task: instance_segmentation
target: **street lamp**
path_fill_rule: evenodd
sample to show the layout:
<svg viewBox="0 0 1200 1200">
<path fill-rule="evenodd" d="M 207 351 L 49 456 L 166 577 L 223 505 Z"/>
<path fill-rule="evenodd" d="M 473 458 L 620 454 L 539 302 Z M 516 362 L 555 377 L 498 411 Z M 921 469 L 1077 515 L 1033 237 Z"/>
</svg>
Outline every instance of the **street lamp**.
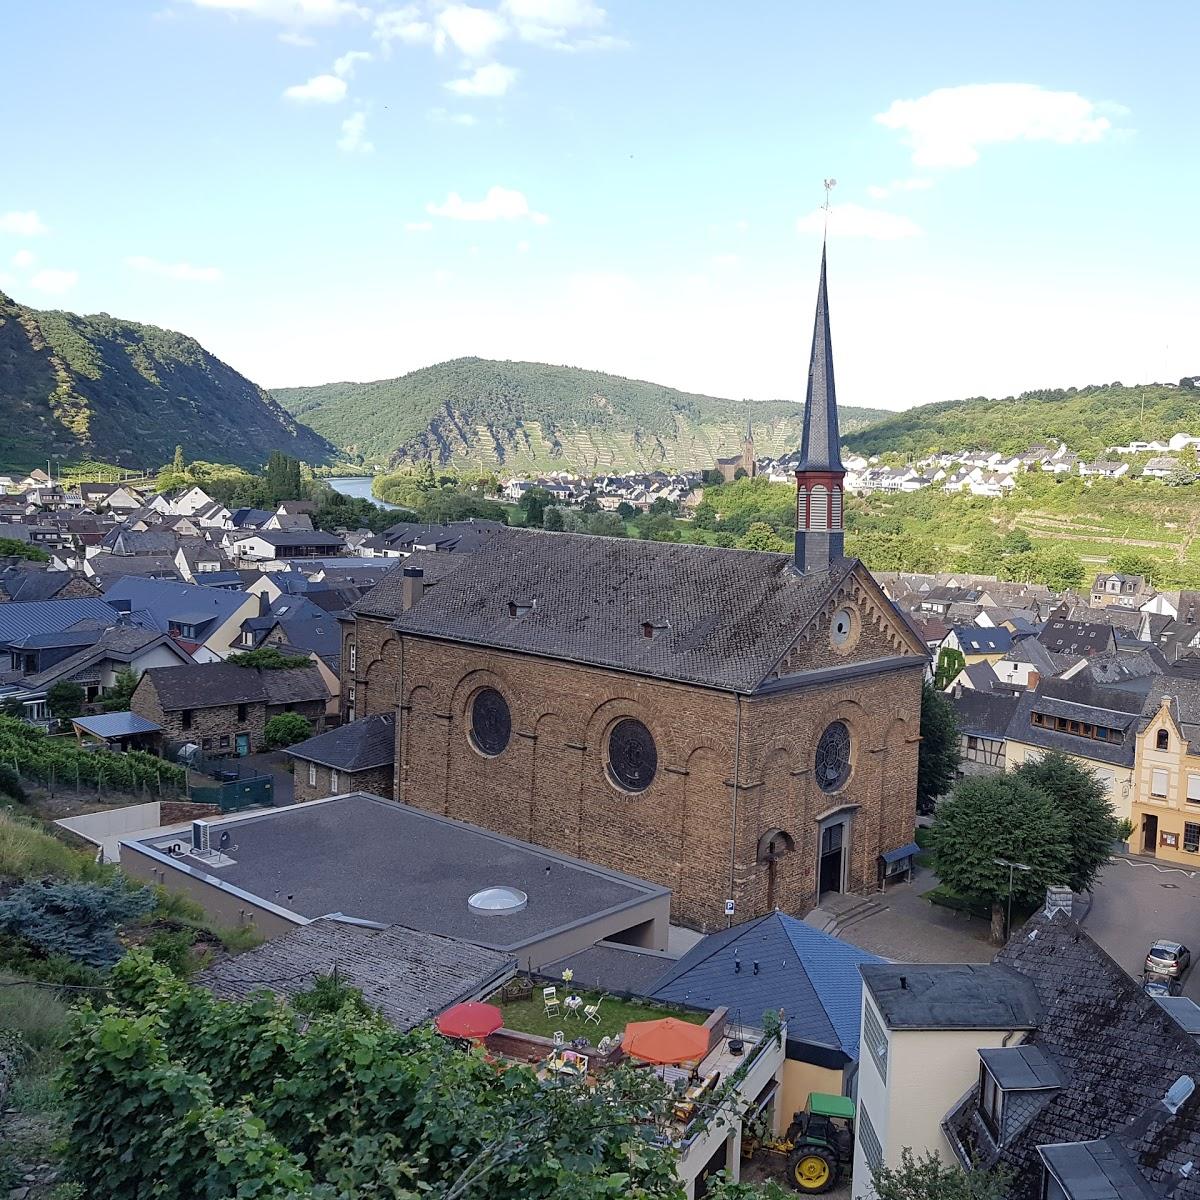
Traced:
<svg viewBox="0 0 1200 1200">
<path fill-rule="evenodd" d="M 1005 941 L 1007 942 L 1011 929 L 1011 919 L 1014 870 L 1029 871 L 1033 869 L 1028 865 L 999 858 L 993 858 L 994 864 L 1009 868 L 1009 879 L 1007 901 L 1007 910 L 1005 932 Z"/>
</svg>

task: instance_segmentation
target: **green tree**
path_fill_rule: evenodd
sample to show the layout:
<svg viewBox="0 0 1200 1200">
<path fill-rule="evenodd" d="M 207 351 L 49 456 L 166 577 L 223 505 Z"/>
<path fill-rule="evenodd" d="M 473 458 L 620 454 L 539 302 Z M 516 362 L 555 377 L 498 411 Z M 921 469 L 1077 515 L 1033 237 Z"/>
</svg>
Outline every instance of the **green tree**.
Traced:
<svg viewBox="0 0 1200 1200">
<path fill-rule="evenodd" d="M 1114 573 L 1142 576 L 1148 580 L 1153 580 L 1159 572 L 1158 563 L 1149 555 L 1133 550 L 1120 550 L 1110 556 L 1108 564 L 1109 570 Z"/>
<path fill-rule="evenodd" d="M 648 540 L 675 542 L 680 541 L 683 536 L 676 520 L 666 515 L 651 515 L 647 513 L 636 519 L 636 524 L 639 536 L 643 539 Z"/>
<path fill-rule="evenodd" d="M 528 489 L 521 497 L 517 505 L 518 509 L 523 515 L 525 525 L 532 528 L 542 527 L 544 513 L 547 508 L 557 503 L 555 499 L 550 492 L 543 488 L 534 486 Z"/>
<path fill-rule="evenodd" d="M 550 531 L 563 531 L 565 527 L 563 514 L 560 508 L 556 506 L 552 506 L 544 510 L 542 518 L 542 529 Z"/>
<path fill-rule="evenodd" d="M 1091 891 L 1101 868 L 1108 861 L 1114 841 L 1120 840 L 1119 821 L 1113 810 L 1104 786 L 1092 771 L 1058 752 L 1049 752 L 1040 757 L 1027 759 L 1013 774 L 1048 795 L 1066 821 L 1069 855 L 1067 874 L 1063 880 L 1076 892 Z"/>
<path fill-rule="evenodd" d="M 0 537 L 0 557 L 13 557 L 29 561 L 42 562 L 50 561 L 47 553 L 39 548 L 11 538 Z"/>
<path fill-rule="evenodd" d="M 78 716 L 83 712 L 86 696 L 84 688 L 76 683 L 64 680 L 53 685 L 48 689 L 46 698 L 50 713 L 54 718 L 62 720 Z"/>
<path fill-rule="evenodd" d="M 934 687 L 943 692 L 959 675 L 966 667 L 965 658 L 960 649 L 943 646 L 939 652 L 935 670 Z"/>
<path fill-rule="evenodd" d="M 172 467 L 173 471 L 179 474 L 184 474 L 186 467 L 182 445 L 175 445 Z"/>
<path fill-rule="evenodd" d="M 737 545 L 738 549 L 780 552 L 786 552 L 789 548 L 786 542 L 778 536 L 772 527 L 764 522 L 754 522 L 738 540 Z"/>
<path fill-rule="evenodd" d="M 995 860 L 1019 863 L 1029 869 L 1012 871 L 1012 900 L 1017 907 L 1036 908 L 1048 887 L 1066 883 L 1071 865 L 1070 837 L 1066 818 L 1046 793 L 1013 774 L 961 779 L 950 797 L 939 804 L 936 823 L 931 832 L 930 844 L 936 859 L 936 869 L 941 883 L 958 894 L 992 905 L 992 938 L 1000 943 L 1004 938 L 1010 871 Z"/>
<path fill-rule="evenodd" d="M 229 655 L 226 660 L 229 664 L 248 669 L 283 670 L 312 666 L 312 660 L 305 656 L 285 655 L 277 646 L 268 644 L 253 650 Z"/>
<path fill-rule="evenodd" d="M 633 505 L 626 501 L 622 500 L 617 506 L 616 513 L 621 519 L 627 521 L 633 519 L 637 514 L 637 510 Z"/>
<path fill-rule="evenodd" d="M 1060 591 L 1078 587 L 1084 582 L 1086 575 L 1082 560 L 1078 554 L 1065 547 L 1054 546 L 1037 552 L 1039 562 L 1038 573 L 1040 580 L 1053 590 Z"/>
<path fill-rule="evenodd" d="M 648 511 L 652 516 L 665 515 L 674 517 L 678 515 L 678 502 L 663 496 L 660 496 L 651 502 Z"/>
<path fill-rule="evenodd" d="M 102 701 L 102 707 L 105 712 L 124 712 L 129 710 L 132 696 L 138 682 L 138 676 L 131 670 L 126 668 L 117 672 L 114 683 L 106 692 Z"/>
<path fill-rule="evenodd" d="M 918 749 L 917 804 L 921 812 L 931 811 L 935 802 L 948 791 L 955 778 L 960 762 L 960 736 L 953 706 L 945 693 L 927 681 L 922 682 L 920 731 L 921 737 Z"/>
<path fill-rule="evenodd" d="M 1011 1173 L 1006 1169 L 964 1171 L 956 1165 L 947 1165 L 934 1151 L 927 1151 L 918 1160 L 910 1147 L 903 1147 L 899 1167 L 893 1168 L 884 1166 L 872 1171 L 873 1200 L 1008 1200 L 1011 1184 Z"/>
<path fill-rule="evenodd" d="M 264 729 L 264 743 L 269 750 L 290 746 L 305 740 L 312 736 L 312 726 L 308 719 L 300 714 L 292 712 L 285 712 L 276 715 L 266 722 Z"/>
</svg>

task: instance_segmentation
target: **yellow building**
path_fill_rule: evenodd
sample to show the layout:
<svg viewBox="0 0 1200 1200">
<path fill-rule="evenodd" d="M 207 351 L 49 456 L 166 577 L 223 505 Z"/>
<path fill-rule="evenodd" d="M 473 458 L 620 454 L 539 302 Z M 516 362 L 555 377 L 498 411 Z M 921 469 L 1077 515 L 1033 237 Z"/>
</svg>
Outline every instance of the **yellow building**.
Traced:
<svg viewBox="0 0 1200 1200">
<path fill-rule="evenodd" d="M 1135 782 L 1131 818 L 1135 829 L 1130 843 L 1134 851 L 1195 868 L 1200 860 L 1200 679 L 1175 677 L 1156 680 L 1145 709 L 1147 715 L 1136 737 Z"/>
<path fill-rule="evenodd" d="M 1144 701 L 1139 693 L 1082 684 L 1072 679 L 1044 679 L 1035 691 L 1023 693 L 1008 728 L 1005 755 L 1006 770 L 1014 770 L 1029 759 L 1039 758 L 1048 751 L 1057 751 L 1092 771 L 1106 790 L 1115 815 L 1138 824 L 1134 814 L 1136 744 Z"/>
</svg>

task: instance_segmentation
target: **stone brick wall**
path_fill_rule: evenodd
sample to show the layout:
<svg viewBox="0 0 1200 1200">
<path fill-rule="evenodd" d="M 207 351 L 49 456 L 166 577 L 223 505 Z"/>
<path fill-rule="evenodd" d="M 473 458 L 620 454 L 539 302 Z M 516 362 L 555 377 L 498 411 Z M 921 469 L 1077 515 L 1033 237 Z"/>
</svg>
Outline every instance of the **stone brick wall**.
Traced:
<svg viewBox="0 0 1200 1200">
<path fill-rule="evenodd" d="M 182 711 L 164 711 L 154 688 L 152 674 L 147 672 L 142 678 L 132 696 L 131 711 L 162 726 L 164 740 L 170 742 L 193 742 L 202 746 L 206 752 L 214 756 L 234 753 L 237 733 L 248 733 L 250 741 L 250 754 L 264 750 L 264 728 L 270 718 L 285 711 L 285 707 L 252 702 L 245 705 L 246 719 L 238 720 L 239 705 L 235 704 L 193 709 L 190 727 L 184 729 Z M 308 719 L 315 735 L 325 729 L 325 704 L 320 700 L 294 704 L 291 710 Z M 222 736 L 228 740 L 222 745 Z"/>
<path fill-rule="evenodd" d="M 294 776 L 294 795 L 297 802 L 319 799 L 334 795 L 355 791 L 364 791 L 391 798 L 393 786 L 393 769 L 391 765 L 354 772 L 340 772 L 336 789 L 332 785 L 330 767 L 296 758 Z M 310 764 L 315 778 L 310 782 Z"/>
<path fill-rule="evenodd" d="M 196 819 L 203 819 L 220 814 L 220 805 L 214 805 L 182 801 L 162 801 L 160 805 L 160 821 L 163 826 Z"/>
<path fill-rule="evenodd" d="M 348 684 L 355 685 L 355 718 L 396 711 L 399 701 L 398 689 L 401 657 L 401 642 L 388 619 L 358 616 L 353 624 L 347 624 L 343 632 L 343 649 L 341 661 L 343 697 L 348 696 Z M 355 643 L 355 670 L 350 672 L 351 642 Z"/>
<path fill-rule="evenodd" d="M 644 878 L 673 889 L 672 919 L 704 930 L 724 927 L 724 899 L 734 898 L 738 920 L 766 911 L 771 870 L 758 860 L 760 838 L 774 829 L 785 832 L 796 848 L 775 863 L 772 902 L 785 911 L 802 914 L 816 902 L 820 821 L 843 811 L 849 815 L 847 884 L 851 890 L 874 886 L 877 854 L 911 840 L 915 819 L 916 760 L 923 657 L 913 654 L 911 667 L 750 699 L 716 691 L 497 651 L 405 638 L 402 679 L 404 698 L 397 730 L 396 799 Z M 658 753 L 657 774 L 647 790 L 634 796 L 612 783 L 607 768 L 607 737 L 615 722 L 627 716 L 642 720 L 653 733 Z M 484 685 L 504 693 L 512 714 L 512 736 L 504 752 L 489 759 L 476 750 L 468 735 L 471 700 Z M 814 750 L 822 731 L 834 719 L 845 720 L 853 735 L 853 771 L 835 796 L 821 791 L 814 778 Z M 377 694 L 401 685 L 400 658 L 383 655 L 373 685 Z"/>
</svg>

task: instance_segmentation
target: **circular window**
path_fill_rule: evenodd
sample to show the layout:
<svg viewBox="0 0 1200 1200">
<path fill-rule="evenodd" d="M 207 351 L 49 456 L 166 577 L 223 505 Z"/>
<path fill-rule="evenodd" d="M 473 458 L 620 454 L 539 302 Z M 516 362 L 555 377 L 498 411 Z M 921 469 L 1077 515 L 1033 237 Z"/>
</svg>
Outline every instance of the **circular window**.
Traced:
<svg viewBox="0 0 1200 1200">
<path fill-rule="evenodd" d="M 499 754 L 507 747 L 511 733 L 511 714 L 506 700 L 500 692 L 492 688 L 485 688 L 475 695 L 471 709 L 471 737 L 476 748 L 485 755 L 494 756 Z"/>
<path fill-rule="evenodd" d="M 843 786 L 850 774 L 851 756 L 851 740 L 849 730 L 843 721 L 835 721 L 826 728 L 817 745 L 815 765 L 817 781 L 821 789 L 826 792 L 834 792 Z"/>
<path fill-rule="evenodd" d="M 845 647 L 850 641 L 855 629 L 855 614 L 850 608 L 841 608 L 834 614 L 830 628 L 830 640 L 835 647 Z"/>
<path fill-rule="evenodd" d="M 614 726 L 609 737 L 608 755 L 610 771 L 615 781 L 626 790 L 637 792 L 645 790 L 653 780 L 657 767 L 657 750 L 651 733 L 643 723 L 635 719 L 623 719 Z"/>
</svg>

